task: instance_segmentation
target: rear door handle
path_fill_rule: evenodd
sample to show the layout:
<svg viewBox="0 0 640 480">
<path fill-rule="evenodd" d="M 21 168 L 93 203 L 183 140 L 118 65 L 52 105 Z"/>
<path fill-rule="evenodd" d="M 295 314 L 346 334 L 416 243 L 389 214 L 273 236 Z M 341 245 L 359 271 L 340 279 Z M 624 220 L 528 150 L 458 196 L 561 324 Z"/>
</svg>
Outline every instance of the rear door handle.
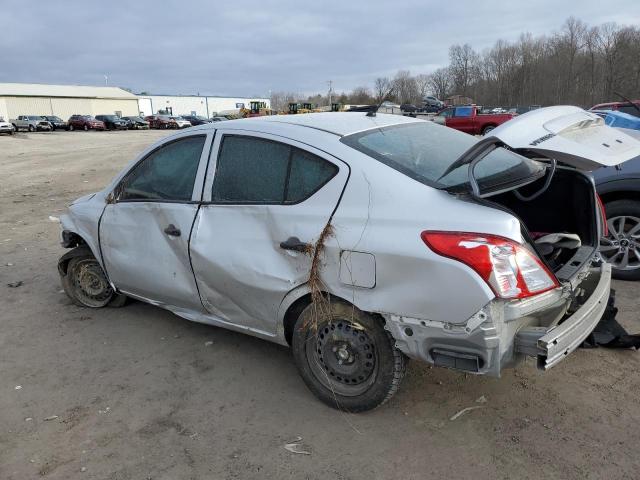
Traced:
<svg viewBox="0 0 640 480">
<path fill-rule="evenodd" d="M 177 237 L 181 235 L 181 230 L 176 227 L 172 224 L 170 224 L 164 229 L 164 233 L 170 236 L 174 236 Z"/>
<path fill-rule="evenodd" d="M 280 243 L 280 248 L 287 250 L 291 250 L 301 252 L 306 252 L 311 248 L 310 244 L 302 242 L 298 237 L 289 237 L 287 240 Z"/>
</svg>

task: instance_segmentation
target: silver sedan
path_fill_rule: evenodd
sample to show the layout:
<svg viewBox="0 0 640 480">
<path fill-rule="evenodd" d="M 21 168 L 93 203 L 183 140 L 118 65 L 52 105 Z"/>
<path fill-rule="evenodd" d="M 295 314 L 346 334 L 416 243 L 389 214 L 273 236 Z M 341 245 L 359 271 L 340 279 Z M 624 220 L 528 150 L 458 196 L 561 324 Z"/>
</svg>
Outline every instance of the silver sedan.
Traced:
<svg viewBox="0 0 640 480">
<path fill-rule="evenodd" d="M 357 113 L 324 113 L 243 119 L 194 127 L 159 141 L 130 163 L 104 190 L 76 200 L 62 218 L 62 245 L 70 250 L 58 262 L 63 285 L 73 302 L 89 307 L 121 306 L 130 297 L 165 308 L 186 319 L 234 330 L 292 347 L 294 360 L 305 383 L 323 402 L 351 412 L 364 411 L 381 405 L 397 391 L 409 358 L 473 373 L 496 376 L 526 356 L 536 357 L 538 368 L 548 370 L 576 348 L 597 324 L 608 302 L 611 269 L 600 261 L 597 250 L 603 222 L 592 179 L 586 172 L 602 164 L 613 165 L 640 154 L 640 142 L 604 125 L 599 117 L 574 107 L 550 107 L 516 117 L 482 140 L 426 121 L 392 115 Z"/>
</svg>

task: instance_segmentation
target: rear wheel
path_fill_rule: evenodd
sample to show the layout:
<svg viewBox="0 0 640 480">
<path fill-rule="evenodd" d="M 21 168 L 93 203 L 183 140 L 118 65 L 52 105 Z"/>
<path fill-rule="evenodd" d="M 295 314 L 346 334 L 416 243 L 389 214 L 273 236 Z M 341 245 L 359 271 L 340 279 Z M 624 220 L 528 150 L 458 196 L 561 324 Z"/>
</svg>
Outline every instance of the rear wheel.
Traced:
<svg viewBox="0 0 640 480">
<path fill-rule="evenodd" d="M 607 217 L 608 236 L 600 238 L 600 251 L 603 258 L 612 265 L 612 271 L 614 278 L 625 280 L 640 280 L 640 201 L 634 200 L 616 200 L 606 204 L 605 209 Z"/>
<path fill-rule="evenodd" d="M 119 307 L 124 305 L 127 296 L 116 293 L 111 287 L 100 265 L 91 252 L 87 247 L 79 247 L 71 253 L 72 257 L 68 261 L 65 270 L 60 272 L 62 285 L 65 292 L 73 302 L 78 305 L 93 308 L 99 308 L 107 306 Z M 65 261 L 65 255 L 60 262 Z"/>
<path fill-rule="evenodd" d="M 29 125 L 28 127 L 28 131 L 30 132 L 34 132 L 35 131 L 35 127 L 33 125 Z"/>
<path fill-rule="evenodd" d="M 350 412 L 359 412 L 374 409 L 390 399 L 398 388 L 405 371 L 407 360 L 403 353 L 396 349 L 394 340 L 384 328 L 381 320 L 343 302 L 328 301 L 321 308 L 312 303 L 304 309 L 296 323 L 292 340 L 293 355 L 299 371 L 308 388 L 321 400 L 329 406 Z"/>
<path fill-rule="evenodd" d="M 71 123 L 68 127 L 68 128 L 69 131 L 73 131 L 74 129 L 74 127 Z"/>
<path fill-rule="evenodd" d="M 85 124 L 83 128 L 85 130 L 83 131 L 88 131 L 89 129 L 88 125 Z"/>
<path fill-rule="evenodd" d="M 495 126 L 491 125 L 489 125 L 485 127 L 484 128 L 482 131 L 482 135 L 486 135 L 494 129 L 495 129 Z"/>
</svg>

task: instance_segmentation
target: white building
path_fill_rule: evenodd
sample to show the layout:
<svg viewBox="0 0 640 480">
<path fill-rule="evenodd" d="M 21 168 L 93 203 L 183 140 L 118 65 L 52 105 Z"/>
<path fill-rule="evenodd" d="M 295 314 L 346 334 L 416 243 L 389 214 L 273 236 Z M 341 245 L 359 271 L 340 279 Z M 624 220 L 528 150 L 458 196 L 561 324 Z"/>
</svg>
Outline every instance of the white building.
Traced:
<svg viewBox="0 0 640 480">
<path fill-rule="evenodd" d="M 56 115 L 66 120 L 72 115 L 77 114 L 88 115 L 115 114 L 120 116 L 151 115 L 161 110 L 170 112 L 174 115 L 199 115 L 209 118 L 220 113 L 233 113 L 244 107 L 249 108 L 251 101 L 260 101 L 270 105 L 270 100 L 266 98 L 252 97 L 188 96 L 135 95 L 118 87 L 100 87 L 69 85 L 57 85 L 10 83 L 0 83 L 0 116 L 6 120 L 13 119 L 20 115 Z"/>
<path fill-rule="evenodd" d="M 269 106 L 271 101 L 267 98 L 253 97 L 230 97 L 210 96 L 138 95 L 139 110 L 144 116 L 149 115 L 156 114 L 160 111 L 167 111 L 174 115 L 197 115 L 209 118 L 220 113 L 228 113 L 235 112 L 244 107 L 249 108 L 250 101 L 259 101 L 264 102 Z"/>
<path fill-rule="evenodd" d="M 122 116 L 138 115 L 138 98 L 131 93 L 116 87 L 100 87 L 65 85 L 26 84 L 20 83 L 0 83 L 0 116 L 6 120 L 13 119 L 20 115 L 55 115 L 65 119 L 74 114 L 86 114 L 90 115 L 107 114 L 118 114 Z"/>
</svg>

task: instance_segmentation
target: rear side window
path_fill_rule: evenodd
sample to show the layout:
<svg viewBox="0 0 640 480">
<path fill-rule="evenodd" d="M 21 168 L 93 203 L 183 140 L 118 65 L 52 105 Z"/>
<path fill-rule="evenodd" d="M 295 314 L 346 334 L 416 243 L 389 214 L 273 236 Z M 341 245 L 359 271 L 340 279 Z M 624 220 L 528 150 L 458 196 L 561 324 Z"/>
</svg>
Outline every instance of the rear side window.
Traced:
<svg viewBox="0 0 640 480">
<path fill-rule="evenodd" d="M 253 204 L 291 204 L 301 202 L 312 195 L 337 174 L 338 168 L 331 163 L 310 153 L 282 143 L 253 137 L 226 135 L 223 139 L 218 158 L 212 193 L 212 201 L 218 203 Z"/>
<path fill-rule="evenodd" d="M 472 107 L 456 107 L 455 110 L 455 115 L 453 116 L 460 117 L 470 117 L 472 114 Z"/>
<path fill-rule="evenodd" d="M 200 135 L 182 139 L 169 143 L 150 154 L 133 168 L 120 185 L 119 201 L 191 201 L 196 176 L 206 136 Z"/>
</svg>

